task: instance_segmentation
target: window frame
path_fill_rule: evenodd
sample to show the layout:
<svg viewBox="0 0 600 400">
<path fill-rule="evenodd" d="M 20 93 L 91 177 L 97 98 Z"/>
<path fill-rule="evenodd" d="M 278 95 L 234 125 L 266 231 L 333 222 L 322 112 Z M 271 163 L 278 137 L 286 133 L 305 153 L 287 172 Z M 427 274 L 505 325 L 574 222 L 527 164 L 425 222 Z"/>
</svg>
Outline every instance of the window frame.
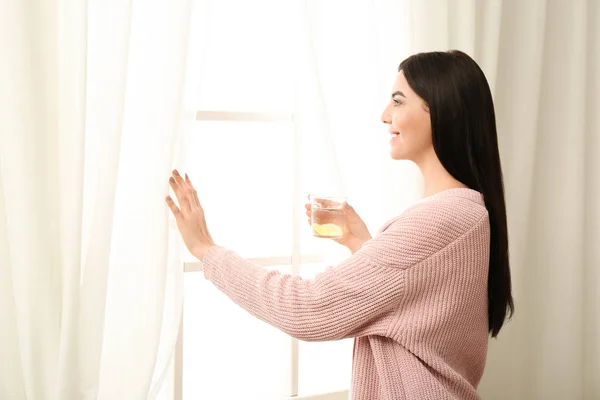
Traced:
<svg viewBox="0 0 600 400">
<path fill-rule="evenodd" d="M 256 258 L 247 258 L 250 262 L 263 267 L 269 267 L 283 265 L 291 266 L 292 275 L 299 275 L 301 264 L 310 263 L 326 262 L 326 255 L 322 253 L 300 254 L 300 243 L 301 227 L 303 216 L 302 210 L 303 204 L 300 204 L 300 175 L 301 163 L 300 138 L 298 129 L 294 124 L 293 133 L 293 199 L 292 214 L 293 223 L 291 264 L 290 257 L 272 256 Z M 294 122 L 294 113 L 269 113 L 195 110 L 195 121 L 226 121 L 249 122 Z M 346 400 L 348 396 L 348 390 L 303 396 L 298 396 L 299 362 L 299 346 L 298 339 L 290 337 L 290 374 L 283 399 L 288 400 Z M 184 321 L 183 304 L 182 307 L 179 330 L 173 360 L 173 400 L 183 400 L 183 368 L 184 346 L 183 333 Z M 190 272 L 203 272 L 203 262 L 183 262 L 184 274 Z"/>
</svg>

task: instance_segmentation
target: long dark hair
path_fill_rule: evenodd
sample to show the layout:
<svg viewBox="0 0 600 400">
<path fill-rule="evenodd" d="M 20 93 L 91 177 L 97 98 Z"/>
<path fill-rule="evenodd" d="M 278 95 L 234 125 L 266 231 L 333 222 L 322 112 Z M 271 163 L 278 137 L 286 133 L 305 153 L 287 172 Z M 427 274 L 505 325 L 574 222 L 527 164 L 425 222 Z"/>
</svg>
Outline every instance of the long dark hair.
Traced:
<svg viewBox="0 0 600 400">
<path fill-rule="evenodd" d="M 433 146 L 436 154 L 444 168 L 456 179 L 469 187 L 483 194 L 490 221 L 491 240 L 488 279 L 488 307 L 489 331 L 492 337 L 497 336 L 507 317 L 510 318 L 514 312 L 514 304 L 511 292 L 507 225 L 503 178 L 499 153 L 494 107 L 490 88 L 483 72 L 473 59 L 461 51 L 453 50 L 446 52 L 432 52 L 415 54 L 404 60 L 399 66 L 398 71 L 402 70 L 409 85 L 427 104 L 430 114 Z"/>
</svg>

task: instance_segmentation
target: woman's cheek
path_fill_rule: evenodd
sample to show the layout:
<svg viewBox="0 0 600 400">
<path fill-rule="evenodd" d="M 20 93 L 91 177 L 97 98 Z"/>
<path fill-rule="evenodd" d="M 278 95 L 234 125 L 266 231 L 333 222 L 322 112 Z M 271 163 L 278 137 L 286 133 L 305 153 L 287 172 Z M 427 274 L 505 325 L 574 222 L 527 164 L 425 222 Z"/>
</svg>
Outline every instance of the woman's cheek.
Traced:
<svg viewBox="0 0 600 400">
<path fill-rule="evenodd" d="M 402 113 L 398 112 L 393 116 L 392 123 L 395 129 L 402 133 L 405 131 L 408 125 L 407 123 L 406 116 Z"/>
<path fill-rule="evenodd" d="M 392 117 L 392 126 L 395 130 L 400 131 L 402 130 L 402 118 L 396 114 L 395 113 Z"/>
</svg>

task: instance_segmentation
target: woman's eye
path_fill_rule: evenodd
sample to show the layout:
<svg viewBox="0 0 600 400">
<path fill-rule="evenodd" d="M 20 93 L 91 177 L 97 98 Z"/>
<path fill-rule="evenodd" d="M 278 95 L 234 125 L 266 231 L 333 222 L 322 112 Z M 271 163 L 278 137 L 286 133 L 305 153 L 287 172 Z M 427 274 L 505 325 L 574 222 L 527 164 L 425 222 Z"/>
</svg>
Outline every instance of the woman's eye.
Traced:
<svg viewBox="0 0 600 400">
<path fill-rule="evenodd" d="M 397 99 L 393 99 L 393 103 L 394 102 L 396 106 L 399 105 L 403 104 L 398 100 Z"/>
</svg>

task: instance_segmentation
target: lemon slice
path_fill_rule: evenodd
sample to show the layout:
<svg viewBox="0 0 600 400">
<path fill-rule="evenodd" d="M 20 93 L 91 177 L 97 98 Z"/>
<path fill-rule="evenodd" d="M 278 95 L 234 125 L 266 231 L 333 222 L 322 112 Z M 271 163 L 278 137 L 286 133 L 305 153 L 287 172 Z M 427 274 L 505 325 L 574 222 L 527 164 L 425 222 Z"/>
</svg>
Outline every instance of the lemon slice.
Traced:
<svg viewBox="0 0 600 400">
<path fill-rule="evenodd" d="M 333 237 L 338 236 L 342 236 L 343 232 L 342 228 L 335 224 L 330 223 L 322 224 L 313 223 L 313 228 L 319 235 L 324 236 Z"/>
</svg>

